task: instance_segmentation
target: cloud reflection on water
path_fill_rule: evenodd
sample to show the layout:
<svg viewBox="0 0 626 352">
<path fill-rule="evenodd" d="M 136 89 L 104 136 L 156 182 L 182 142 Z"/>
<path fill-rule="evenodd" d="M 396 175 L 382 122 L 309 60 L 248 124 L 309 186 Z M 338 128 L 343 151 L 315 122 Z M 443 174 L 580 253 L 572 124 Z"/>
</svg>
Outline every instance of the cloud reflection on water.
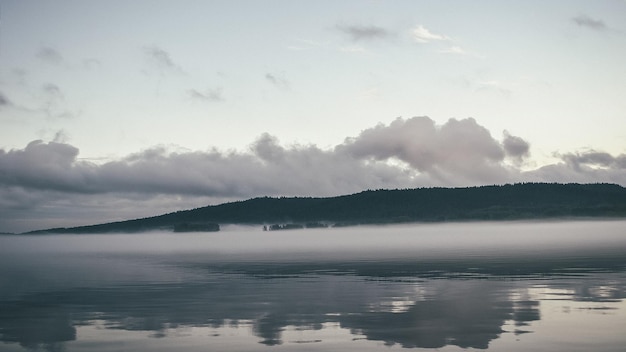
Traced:
<svg viewBox="0 0 626 352">
<path fill-rule="evenodd" d="M 321 329 L 324 323 L 338 323 L 341 327 L 389 345 L 398 344 L 404 347 L 436 348 L 451 345 L 467 348 L 485 348 L 502 333 L 506 321 L 513 320 L 516 326 L 525 326 L 541 317 L 537 298 L 514 299 L 516 293 L 524 295 L 529 286 L 542 281 L 502 278 L 422 278 L 418 275 L 406 278 L 347 274 L 339 275 L 291 269 L 301 274 L 274 274 L 270 277 L 259 274 L 260 267 L 249 273 L 206 273 L 208 280 L 197 282 L 138 284 L 126 283 L 118 286 L 77 288 L 33 293 L 22 296 L 19 300 L 1 302 L 0 329 L 3 342 L 18 342 L 25 348 L 55 350 L 58 343 L 76 339 L 76 327 L 97 319 L 106 321 L 106 329 L 153 332 L 153 336 L 167 337 L 167 330 L 178 326 L 211 327 L 252 323 L 252 332 L 266 345 L 282 344 L 281 334 L 289 325 L 309 330 Z M 611 273 L 597 273 L 581 279 L 558 281 L 557 287 L 568 290 L 571 296 L 567 299 L 607 302 L 606 292 L 611 292 L 611 299 L 624 299 L 624 281 L 616 281 Z M 394 305 L 393 301 L 401 301 L 401 309 Z"/>
</svg>

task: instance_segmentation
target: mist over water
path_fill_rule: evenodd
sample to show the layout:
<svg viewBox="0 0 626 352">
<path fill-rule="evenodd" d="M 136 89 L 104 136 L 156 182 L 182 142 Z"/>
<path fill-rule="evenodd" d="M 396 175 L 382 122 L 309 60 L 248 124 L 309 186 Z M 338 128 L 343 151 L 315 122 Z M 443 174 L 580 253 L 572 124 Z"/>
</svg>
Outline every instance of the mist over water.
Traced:
<svg viewBox="0 0 626 352">
<path fill-rule="evenodd" d="M 0 338 L 3 350 L 113 350 L 121 342 L 135 350 L 165 349 L 238 351 L 275 349 L 294 350 L 376 350 L 392 348 L 527 350 L 550 348 L 558 350 L 566 340 L 569 350 L 619 351 L 626 343 L 622 330 L 626 315 L 626 221 L 568 221 L 564 222 L 524 222 L 421 224 L 262 232 L 260 228 L 227 226 L 219 233 L 176 233 L 154 232 L 139 234 L 0 236 Z"/>
<path fill-rule="evenodd" d="M 482 255 L 497 254 L 519 255 L 543 252 L 576 251 L 580 249 L 610 248 L 624 240 L 620 230 L 624 229 L 624 221 L 519 222 L 489 222 L 367 226 L 262 232 L 260 227 L 227 225 L 220 233 L 191 233 L 149 232 L 137 234 L 51 235 L 16 236 L 6 243 L 5 251 L 9 253 L 16 251 L 28 253 L 129 253 L 176 254 L 209 253 L 216 256 L 235 257 L 242 255 L 252 259 L 260 259 L 266 256 L 276 259 L 287 257 L 295 253 L 314 259 L 336 257 L 340 259 L 351 258 L 383 259 L 406 255 L 412 258 L 421 257 L 463 256 L 470 254 Z"/>
</svg>

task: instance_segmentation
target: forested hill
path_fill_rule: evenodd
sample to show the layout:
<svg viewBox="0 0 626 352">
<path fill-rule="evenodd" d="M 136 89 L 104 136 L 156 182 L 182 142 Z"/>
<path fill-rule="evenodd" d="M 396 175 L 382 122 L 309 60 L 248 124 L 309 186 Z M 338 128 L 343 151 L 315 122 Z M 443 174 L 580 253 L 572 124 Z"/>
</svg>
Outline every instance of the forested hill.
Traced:
<svg viewBox="0 0 626 352">
<path fill-rule="evenodd" d="M 183 224 L 303 224 L 325 224 L 332 226 L 410 222 L 431 222 L 477 220 L 499 220 L 589 217 L 626 217 L 626 188 L 613 184 L 561 184 L 528 183 L 522 184 L 460 188 L 429 188 L 394 190 L 370 190 L 351 195 L 323 198 L 283 197 L 279 198 L 264 197 L 183 211 L 147 218 L 80 227 L 49 229 L 30 233 L 83 233 L 128 232 L 162 229 L 172 229 Z"/>
</svg>

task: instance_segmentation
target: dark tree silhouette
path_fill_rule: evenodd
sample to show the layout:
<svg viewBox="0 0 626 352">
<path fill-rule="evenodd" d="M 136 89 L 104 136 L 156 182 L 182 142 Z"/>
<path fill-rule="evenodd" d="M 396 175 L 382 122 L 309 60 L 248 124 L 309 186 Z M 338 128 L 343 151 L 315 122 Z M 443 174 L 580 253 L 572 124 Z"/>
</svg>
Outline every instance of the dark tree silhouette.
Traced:
<svg viewBox="0 0 626 352">
<path fill-rule="evenodd" d="M 583 217 L 626 217 L 626 188 L 613 184 L 575 184 L 521 183 L 514 184 L 460 188 L 431 188 L 383 190 L 368 190 L 356 194 L 325 198 L 297 197 L 264 197 L 171 213 L 153 217 L 96 225 L 35 231 L 30 233 L 82 233 L 133 232 L 160 229 L 171 230 L 182 224 L 192 224 L 192 227 L 198 228 L 220 224 L 251 224 L 266 225 L 269 230 L 330 226 L 344 226 L 360 224 L 378 224 L 408 222 L 432 222 L 451 221 L 537 219 Z"/>
</svg>

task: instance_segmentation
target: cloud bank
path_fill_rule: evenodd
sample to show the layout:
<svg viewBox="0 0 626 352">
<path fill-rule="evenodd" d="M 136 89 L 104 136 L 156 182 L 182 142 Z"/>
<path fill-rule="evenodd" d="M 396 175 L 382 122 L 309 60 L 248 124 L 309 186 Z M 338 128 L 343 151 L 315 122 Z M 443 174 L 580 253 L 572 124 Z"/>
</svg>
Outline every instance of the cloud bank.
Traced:
<svg viewBox="0 0 626 352">
<path fill-rule="evenodd" d="M 180 152 L 157 146 L 116 160 L 98 164 L 79 159 L 79 148 L 60 141 L 46 142 L 39 140 L 29 143 L 24 149 L 0 150 L 0 215 L 0 231 L 20 231 L 34 228 L 17 228 L 15 217 L 31 213 L 67 221 L 75 213 L 90 208 L 92 213 L 127 218 L 139 213 L 144 216 L 225 201 L 261 196 L 328 196 L 358 192 L 365 189 L 422 187 L 429 186 L 468 186 L 529 181 L 558 182 L 610 182 L 626 185 L 626 154 L 616 155 L 594 150 L 557 155 L 561 162 L 525 172 L 519 168 L 530 156 L 530 145 L 526 140 L 505 131 L 500 141 L 474 119 L 451 119 L 440 126 L 427 116 L 406 119 L 399 118 L 388 124 L 381 124 L 365 130 L 331 149 L 322 149 L 314 145 L 299 145 L 283 146 L 276 137 L 264 133 L 244 151 L 224 151 L 216 150 Z M 20 226 L 34 226 L 25 219 Z M 121 207 L 120 202 L 133 209 Z"/>
</svg>

